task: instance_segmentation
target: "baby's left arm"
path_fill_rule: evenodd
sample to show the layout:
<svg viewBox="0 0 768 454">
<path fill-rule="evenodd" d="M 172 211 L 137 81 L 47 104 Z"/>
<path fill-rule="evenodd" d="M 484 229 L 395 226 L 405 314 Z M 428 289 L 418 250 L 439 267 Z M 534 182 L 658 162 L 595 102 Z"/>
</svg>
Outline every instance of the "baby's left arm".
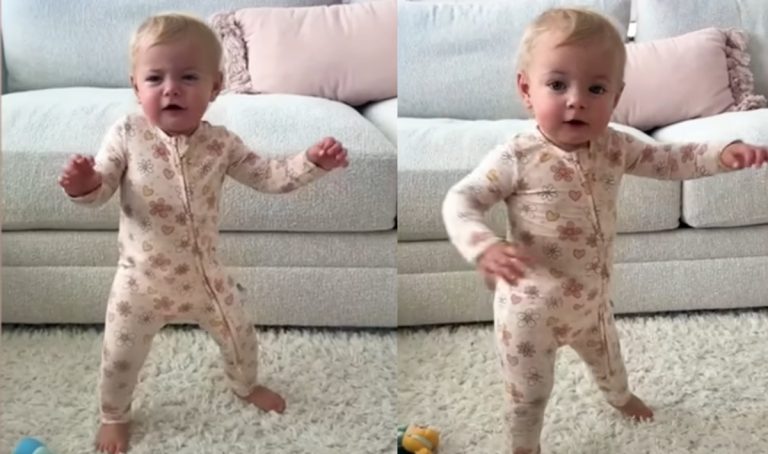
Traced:
<svg viewBox="0 0 768 454">
<path fill-rule="evenodd" d="M 699 178 L 753 166 L 761 166 L 768 158 L 764 148 L 756 147 L 739 142 L 664 144 L 652 144 L 622 133 L 616 133 L 609 142 L 612 151 L 617 146 L 624 149 L 625 169 L 628 174 L 665 180 L 682 180 Z"/>
<path fill-rule="evenodd" d="M 246 146 L 239 137 L 231 133 L 229 147 L 229 165 L 227 169 L 227 174 L 239 182 L 262 192 L 273 193 L 287 193 L 305 185 L 325 174 L 326 170 L 312 162 L 307 151 L 298 154 L 291 157 L 275 158 L 264 158 Z"/>
</svg>

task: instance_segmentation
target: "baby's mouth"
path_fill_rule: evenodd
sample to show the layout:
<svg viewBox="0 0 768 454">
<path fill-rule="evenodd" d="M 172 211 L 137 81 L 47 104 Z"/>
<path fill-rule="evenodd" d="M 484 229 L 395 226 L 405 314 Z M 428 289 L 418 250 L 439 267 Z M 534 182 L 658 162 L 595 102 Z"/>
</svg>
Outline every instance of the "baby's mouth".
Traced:
<svg viewBox="0 0 768 454">
<path fill-rule="evenodd" d="M 179 111 L 184 110 L 184 108 L 177 104 L 170 104 L 166 106 L 161 110 L 168 111 Z"/>
<path fill-rule="evenodd" d="M 580 127 L 587 126 L 587 123 L 581 120 L 575 119 L 570 120 L 564 121 L 564 123 L 570 126 L 576 127 Z"/>
</svg>

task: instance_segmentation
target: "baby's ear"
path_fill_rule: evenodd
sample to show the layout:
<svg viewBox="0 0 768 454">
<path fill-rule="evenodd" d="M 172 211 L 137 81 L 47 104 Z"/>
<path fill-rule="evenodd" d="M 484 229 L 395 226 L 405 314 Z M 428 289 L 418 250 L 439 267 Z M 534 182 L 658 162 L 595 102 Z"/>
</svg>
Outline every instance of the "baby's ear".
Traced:
<svg viewBox="0 0 768 454">
<path fill-rule="evenodd" d="M 223 73 L 220 71 L 218 71 L 214 78 L 213 88 L 211 97 L 210 102 L 214 101 L 220 93 L 223 88 Z"/>
<path fill-rule="evenodd" d="M 137 87 L 135 79 L 133 75 L 130 75 L 130 83 L 133 89 L 133 91 L 136 96 L 139 103 L 140 103 L 140 99 L 138 96 L 138 87 Z"/>
<path fill-rule="evenodd" d="M 625 84 L 626 83 L 622 82 L 614 101 L 613 107 L 616 108 L 618 104 L 622 94 L 625 87 Z"/>
<path fill-rule="evenodd" d="M 518 92 L 521 97 L 526 108 L 530 110 L 532 107 L 530 99 L 530 83 L 527 74 L 520 70 L 517 74 L 517 78 L 516 83 Z"/>
</svg>

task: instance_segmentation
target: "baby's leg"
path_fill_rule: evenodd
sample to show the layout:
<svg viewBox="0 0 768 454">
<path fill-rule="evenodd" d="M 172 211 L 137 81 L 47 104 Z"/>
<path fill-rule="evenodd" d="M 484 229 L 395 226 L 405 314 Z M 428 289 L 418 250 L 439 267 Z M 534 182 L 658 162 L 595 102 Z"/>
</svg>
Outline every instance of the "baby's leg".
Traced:
<svg viewBox="0 0 768 454">
<path fill-rule="evenodd" d="M 128 447 L 131 400 L 140 370 L 150 349 L 152 339 L 165 322 L 160 317 L 145 308 L 149 307 L 136 301 L 130 302 L 126 300 L 114 299 L 109 302 L 105 327 L 100 378 L 100 399 L 101 425 L 95 440 L 98 451 L 111 453 L 126 452 Z"/>
<path fill-rule="evenodd" d="M 540 452 L 540 436 L 542 428 L 545 408 L 552 390 L 554 379 L 555 354 L 557 347 L 554 337 L 543 321 L 537 318 L 530 310 L 514 313 L 510 311 L 502 320 L 497 320 L 496 340 L 501 359 L 506 391 L 507 411 L 506 416 L 509 427 L 507 445 L 509 454 L 535 454 Z"/>
<path fill-rule="evenodd" d="M 620 344 L 612 312 L 605 304 L 604 309 L 598 312 L 596 323 L 583 331 L 571 341 L 570 345 L 587 364 L 596 383 L 610 404 L 621 411 L 624 415 L 638 420 L 651 419 L 653 415 L 652 411 L 638 398 L 629 391 L 627 374 L 621 353 Z"/>
<path fill-rule="evenodd" d="M 209 311 L 214 306 L 208 306 L 209 310 L 198 318 L 200 326 L 210 333 L 218 345 L 222 354 L 225 373 L 233 392 L 239 397 L 265 411 L 275 411 L 281 414 L 285 409 L 285 402 L 281 396 L 265 387 L 257 385 L 258 361 L 258 348 L 255 329 L 238 301 L 226 307 L 229 316 L 225 319 L 219 316 L 219 310 Z"/>
</svg>

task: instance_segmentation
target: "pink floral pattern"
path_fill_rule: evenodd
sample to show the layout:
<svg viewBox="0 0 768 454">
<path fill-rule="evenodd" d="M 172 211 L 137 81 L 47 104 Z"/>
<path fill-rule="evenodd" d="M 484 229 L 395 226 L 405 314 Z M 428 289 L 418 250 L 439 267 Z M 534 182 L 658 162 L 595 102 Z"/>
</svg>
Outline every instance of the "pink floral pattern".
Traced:
<svg viewBox="0 0 768 454">
<path fill-rule="evenodd" d="M 256 384 L 256 362 L 249 358 L 256 347 L 253 331 L 242 328 L 250 323 L 238 299 L 234 281 L 220 264 L 215 253 L 218 242 L 219 201 L 225 175 L 261 191 L 282 192 L 308 184 L 326 172 L 310 163 L 303 152 L 291 158 L 262 159 L 236 136 L 225 129 L 203 122 L 195 133 L 187 137 L 170 137 L 150 124 L 142 115 L 128 115 L 113 126 L 96 158 L 96 169 L 102 173 L 104 184 L 94 192 L 73 200 L 79 204 L 97 206 L 106 202 L 121 186 L 121 213 L 119 233 L 120 263 L 109 298 L 104 343 L 101 380 L 102 420 L 107 423 L 127 420 L 138 371 L 148 352 L 154 334 L 166 323 L 179 319 L 197 322 L 215 337 L 228 364 L 226 373 L 235 378 L 229 383 L 237 394 L 246 395 Z"/>
</svg>

